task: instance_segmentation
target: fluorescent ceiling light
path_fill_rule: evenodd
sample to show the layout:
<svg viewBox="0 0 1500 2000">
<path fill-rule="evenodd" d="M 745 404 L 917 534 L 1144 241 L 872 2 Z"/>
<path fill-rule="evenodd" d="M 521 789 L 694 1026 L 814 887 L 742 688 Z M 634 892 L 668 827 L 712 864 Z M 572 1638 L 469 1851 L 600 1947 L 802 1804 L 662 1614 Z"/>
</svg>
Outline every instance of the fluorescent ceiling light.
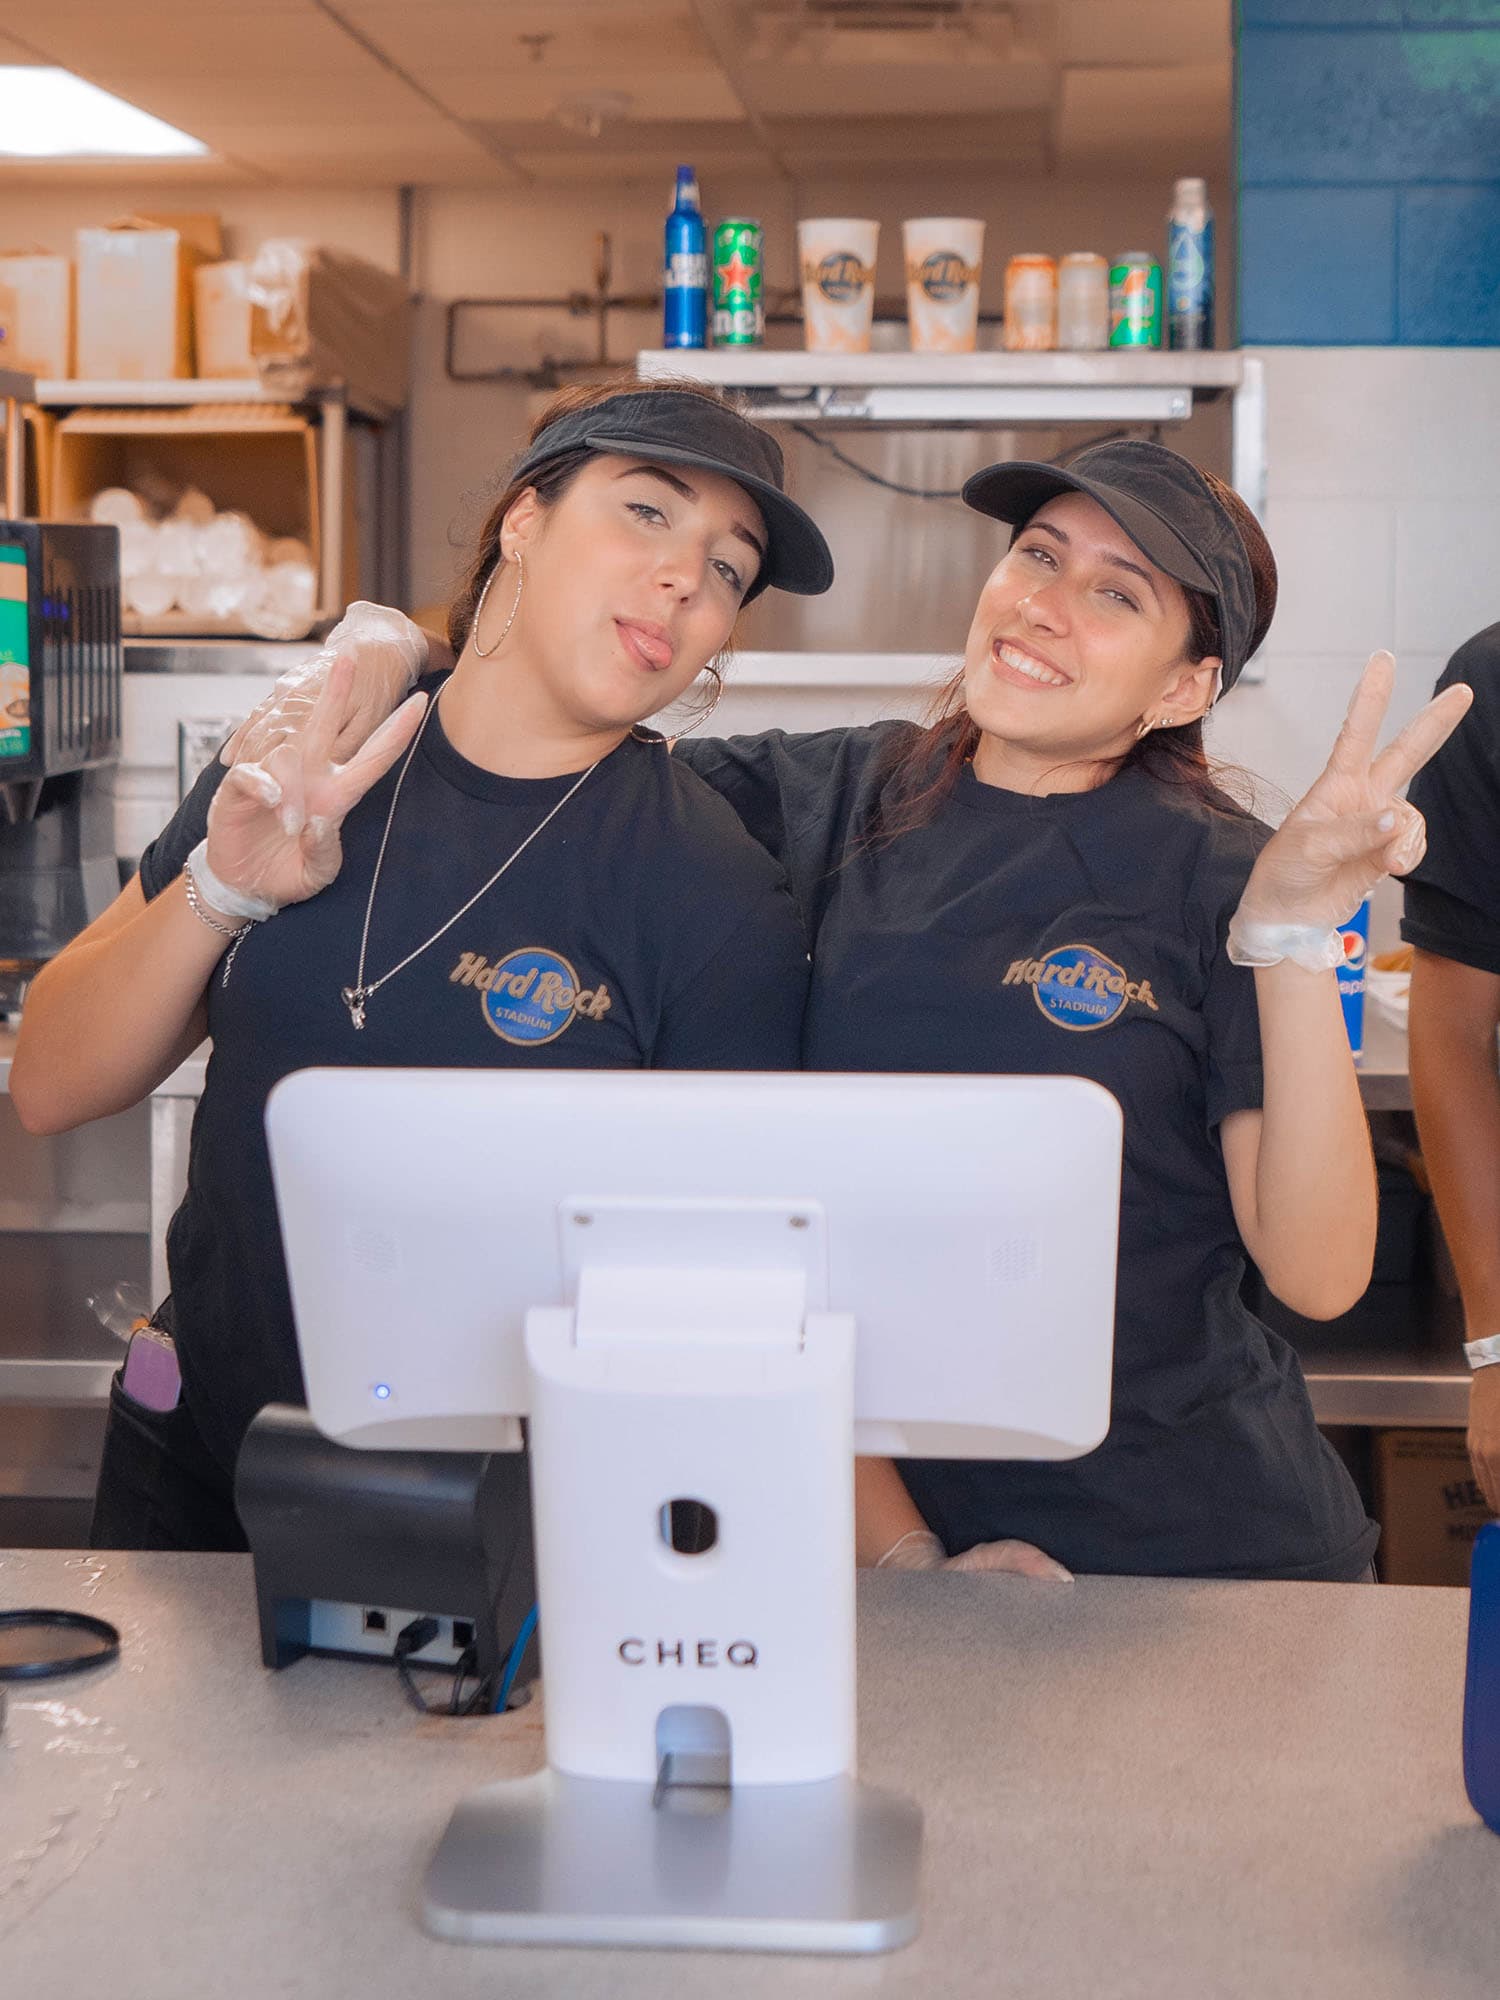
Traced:
<svg viewBox="0 0 1500 2000">
<path fill-rule="evenodd" d="M 102 157 L 183 157 L 208 154 L 208 147 L 138 108 L 58 67 L 0 65 L 0 157 L 53 158 Z"/>
</svg>

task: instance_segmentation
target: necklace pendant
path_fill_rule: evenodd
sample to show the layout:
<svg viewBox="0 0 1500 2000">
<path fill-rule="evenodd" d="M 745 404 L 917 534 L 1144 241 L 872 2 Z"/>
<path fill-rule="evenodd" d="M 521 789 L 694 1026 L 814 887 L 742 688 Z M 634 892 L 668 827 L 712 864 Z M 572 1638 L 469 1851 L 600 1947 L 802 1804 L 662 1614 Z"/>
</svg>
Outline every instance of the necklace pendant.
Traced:
<svg viewBox="0 0 1500 2000">
<path fill-rule="evenodd" d="M 341 997 L 349 1010 L 352 1024 L 356 1030 L 362 1030 L 365 1024 L 365 1002 L 368 990 L 362 987 L 353 988 L 347 987 L 342 990 Z"/>
</svg>

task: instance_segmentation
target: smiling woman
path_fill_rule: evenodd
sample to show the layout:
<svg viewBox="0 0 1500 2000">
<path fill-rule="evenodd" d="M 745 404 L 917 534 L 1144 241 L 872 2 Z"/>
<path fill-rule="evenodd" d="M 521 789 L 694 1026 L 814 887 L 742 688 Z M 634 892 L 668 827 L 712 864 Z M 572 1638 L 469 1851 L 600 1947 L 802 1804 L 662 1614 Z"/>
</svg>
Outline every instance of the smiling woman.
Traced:
<svg viewBox="0 0 1500 2000">
<path fill-rule="evenodd" d="M 336 666 L 302 731 L 215 763 L 143 858 L 139 880 L 35 982 L 12 1070 L 12 1099 L 31 1130 L 57 1130 L 136 1101 L 209 1029 L 214 1047 L 193 1134 L 187 1194 L 169 1232 L 169 1268 L 183 1398 L 172 1411 L 145 1410 L 115 1384 L 94 1525 L 95 1545 L 215 1547 L 237 1542 L 229 1481 L 242 1433 L 263 1403 L 304 1400 L 263 1131 L 265 1100 L 280 1077 L 313 1064 L 771 1069 L 796 1067 L 807 976 L 806 945 L 780 870 L 722 802 L 641 723 L 685 689 L 728 642 L 741 604 L 763 588 L 826 589 L 832 567 L 820 531 L 782 492 L 779 448 L 716 396 L 667 388 L 565 398 L 544 414 L 488 521 L 452 618 L 457 666 L 432 675 L 347 764 L 332 754 L 351 664 Z M 420 634 L 397 614 L 384 614 L 409 660 L 422 657 Z"/>
<path fill-rule="evenodd" d="M 1311 1318 L 1340 1314 L 1367 1284 L 1374 1242 L 1374 1175 L 1332 967 L 1343 955 L 1335 928 L 1381 875 L 1414 865 L 1423 831 L 1399 791 L 1463 715 L 1468 691 L 1451 688 L 1376 756 L 1394 662 L 1374 656 L 1323 776 L 1275 833 L 1221 793 L 1203 751 L 1202 716 L 1263 639 L 1275 605 L 1276 567 L 1257 523 L 1234 494 L 1174 452 L 1131 440 L 1093 449 L 1065 467 L 1006 463 L 975 474 L 964 498 L 1012 530 L 971 616 L 963 659 L 931 722 L 690 742 L 677 751 L 786 868 L 814 953 L 802 1053 L 806 1067 L 842 1071 L 1073 1074 L 1094 1079 L 1120 1102 L 1125 1125 L 1111 1430 L 1099 1449 L 1071 1463 L 859 1462 L 857 1532 L 861 1560 L 908 1566 L 1355 1580 L 1367 1576 L 1377 1532 L 1339 1460 L 1319 1434 L 1295 1354 L 1248 1311 L 1241 1290 L 1248 1255 L 1276 1294 Z M 747 515 L 688 470 L 691 500 L 661 483 L 664 455 L 631 432 L 629 459 L 579 501 L 655 510 L 628 519 L 684 590 L 721 558 L 741 562 Z M 588 591 L 574 629 L 578 649 L 611 658 L 605 631 L 650 614 L 639 596 Z M 532 668 L 518 651 L 522 679 L 597 708 L 628 669 Z M 523 558 L 526 569 L 562 553 L 569 493 Z M 765 575 L 779 563 L 775 500 L 740 479 L 769 533 Z M 996 1340 L 1046 1343 L 1048 1327 L 1009 1324 L 997 1296 Z M 470 658 L 482 607 L 483 571 L 457 638 Z M 722 578 L 693 585 L 717 604 Z"/>
</svg>

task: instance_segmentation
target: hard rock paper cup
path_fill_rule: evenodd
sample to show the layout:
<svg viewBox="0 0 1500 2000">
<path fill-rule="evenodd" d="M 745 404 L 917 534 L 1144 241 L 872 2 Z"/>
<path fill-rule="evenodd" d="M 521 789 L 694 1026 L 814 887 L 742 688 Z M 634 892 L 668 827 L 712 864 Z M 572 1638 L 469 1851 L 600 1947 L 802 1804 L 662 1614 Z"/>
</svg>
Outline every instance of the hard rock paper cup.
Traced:
<svg viewBox="0 0 1500 2000">
<path fill-rule="evenodd" d="M 870 349 L 874 296 L 874 280 L 879 227 L 877 221 L 846 219 L 811 219 L 798 223 L 798 234 L 806 350 L 824 353 L 863 353 Z"/>
<path fill-rule="evenodd" d="M 975 350 L 984 231 L 983 221 L 957 218 L 922 218 L 903 223 L 910 345 L 914 352 L 960 353 Z"/>
</svg>

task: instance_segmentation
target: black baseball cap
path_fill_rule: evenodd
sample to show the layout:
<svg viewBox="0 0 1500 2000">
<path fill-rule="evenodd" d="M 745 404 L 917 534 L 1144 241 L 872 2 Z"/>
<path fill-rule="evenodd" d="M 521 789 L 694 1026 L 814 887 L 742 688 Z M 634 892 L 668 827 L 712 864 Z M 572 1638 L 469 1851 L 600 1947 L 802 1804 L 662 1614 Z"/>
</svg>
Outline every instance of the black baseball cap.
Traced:
<svg viewBox="0 0 1500 2000">
<path fill-rule="evenodd" d="M 963 501 L 978 512 L 1022 527 L 1048 501 L 1068 491 L 1081 492 L 1101 505 L 1153 564 L 1177 581 L 1214 598 L 1219 613 L 1222 667 L 1221 693 L 1231 687 L 1248 659 L 1256 622 L 1256 600 L 1251 559 L 1239 529 L 1196 465 L 1166 447 L 1140 440 L 1120 440 L 1085 449 L 1065 466 L 1018 461 L 995 464 L 973 475 L 962 488 Z"/>
<path fill-rule="evenodd" d="M 756 500 L 766 524 L 768 543 L 765 559 L 744 600 L 748 602 L 772 585 L 796 594 L 819 595 L 831 587 L 834 571 L 830 549 L 815 522 L 784 493 L 784 456 L 774 439 L 730 405 L 690 393 L 646 389 L 622 392 L 604 402 L 559 416 L 538 435 L 515 466 L 511 477 L 521 480 L 577 447 L 701 468 L 734 480 Z"/>
</svg>

